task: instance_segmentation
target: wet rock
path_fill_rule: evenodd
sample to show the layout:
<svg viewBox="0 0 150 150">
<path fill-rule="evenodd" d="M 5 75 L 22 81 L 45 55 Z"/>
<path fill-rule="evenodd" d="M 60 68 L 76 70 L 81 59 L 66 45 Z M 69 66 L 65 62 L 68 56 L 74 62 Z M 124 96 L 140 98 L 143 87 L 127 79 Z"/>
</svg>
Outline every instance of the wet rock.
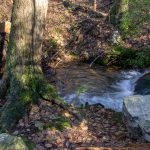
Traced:
<svg viewBox="0 0 150 150">
<path fill-rule="evenodd" d="M 146 74 L 137 81 L 136 83 L 134 92 L 135 94 L 146 95 L 150 94 L 150 87 L 149 89 L 150 85 L 150 73 Z"/>
<path fill-rule="evenodd" d="M 48 143 L 47 144 L 46 142 L 45 147 L 48 148 L 52 147 L 52 144 Z"/>
<path fill-rule="evenodd" d="M 13 136 L 6 133 L 2 133 L 1 135 L 0 133 L 0 150 L 28 150 L 28 148 L 24 142 L 21 137 Z"/>
<path fill-rule="evenodd" d="M 127 126 L 129 133 L 131 137 L 131 138 L 138 139 L 146 140 L 146 141 L 150 142 L 150 95 L 143 96 L 139 95 L 133 95 L 135 96 L 130 96 L 125 98 L 124 101 L 123 108 L 124 120 Z"/>
</svg>

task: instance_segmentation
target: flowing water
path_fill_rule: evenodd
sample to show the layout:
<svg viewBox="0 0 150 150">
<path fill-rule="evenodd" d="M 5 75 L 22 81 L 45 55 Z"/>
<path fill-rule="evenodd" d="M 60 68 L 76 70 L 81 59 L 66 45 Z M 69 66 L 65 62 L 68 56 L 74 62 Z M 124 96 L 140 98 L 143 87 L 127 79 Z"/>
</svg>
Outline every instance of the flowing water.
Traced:
<svg viewBox="0 0 150 150">
<path fill-rule="evenodd" d="M 96 104 L 98 103 L 103 105 L 107 108 L 109 108 L 113 109 L 117 111 L 121 111 L 122 110 L 123 98 L 132 94 L 133 96 L 136 83 L 136 81 L 144 75 L 150 72 L 149 70 L 144 71 L 134 70 L 119 70 L 108 68 L 107 69 L 102 67 L 98 66 L 92 69 L 86 64 L 79 64 L 81 65 L 74 64 L 76 65 L 72 64 L 70 65 L 66 65 L 56 69 L 56 75 L 55 77 L 57 82 L 55 84 L 59 92 L 60 96 L 64 98 L 67 102 L 72 103 L 79 106 L 79 105 L 84 104 L 88 102 L 88 104 Z M 150 86 L 150 82 L 148 86 L 149 88 Z"/>
</svg>

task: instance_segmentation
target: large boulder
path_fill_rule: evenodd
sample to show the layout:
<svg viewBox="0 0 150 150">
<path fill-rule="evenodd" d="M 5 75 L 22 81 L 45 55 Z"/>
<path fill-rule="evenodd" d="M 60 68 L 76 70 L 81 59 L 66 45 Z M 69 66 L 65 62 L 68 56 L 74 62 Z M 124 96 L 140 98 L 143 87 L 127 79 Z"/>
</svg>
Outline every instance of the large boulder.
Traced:
<svg viewBox="0 0 150 150">
<path fill-rule="evenodd" d="M 2 133 L 1 135 L 0 133 L 0 150 L 28 150 L 28 148 L 24 142 L 21 137 L 13 136 L 6 133 Z"/>
<path fill-rule="evenodd" d="M 125 122 L 127 126 L 129 133 L 131 137 L 131 138 L 138 139 L 143 139 L 149 142 L 150 142 L 150 95 L 143 96 L 139 95 L 132 95 L 134 96 L 129 96 L 124 99 L 123 109 L 124 119 Z"/>
</svg>

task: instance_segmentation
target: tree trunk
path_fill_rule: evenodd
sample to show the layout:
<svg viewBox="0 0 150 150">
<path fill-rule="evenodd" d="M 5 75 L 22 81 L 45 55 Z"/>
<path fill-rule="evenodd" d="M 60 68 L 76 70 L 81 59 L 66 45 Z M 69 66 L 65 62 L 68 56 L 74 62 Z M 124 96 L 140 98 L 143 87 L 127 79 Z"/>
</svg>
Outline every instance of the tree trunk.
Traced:
<svg viewBox="0 0 150 150">
<path fill-rule="evenodd" d="M 94 0 L 93 10 L 96 11 L 97 11 L 97 0 Z"/>
<path fill-rule="evenodd" d="M 42 40 L 44 25 L 46 17 L 48 5 L 48 0 L 14 0 L 12 16 L 12 26 L 10 35 L 9 44 L 6 56 L 6 63 L 5 70 L 1 84 L 1 95 L 7 92 L 6 98 L 7 100 L 1 111 L 0 116 L 0 125 L 1 129 L 11 129 L 15 124 L 25 113 L 30 104 L 34 102 L 38 102 L 39 98 L 38 92 L 43 95 L 48 96 L 49 92 L 53 90 L 51 86 L 47 83 L 42 74 L 41 63 L 41 56 Z M 6 85 L 7 82 L 7 87 Z"/>
<path fill-rule="evenodd" d="M 113 1 L 113 5 L 112 7 L 109 15 L 109 19 L 110 23 L 114 25 L 115 26 L 116 26 L 121 29 L 122 24 L 126 24 L 125 19 L 123 18 L 128 17 L 128 13 L 129 5 L 128 7 L 129 3 L 129 0 L 115 0 Z"/>
</svg>

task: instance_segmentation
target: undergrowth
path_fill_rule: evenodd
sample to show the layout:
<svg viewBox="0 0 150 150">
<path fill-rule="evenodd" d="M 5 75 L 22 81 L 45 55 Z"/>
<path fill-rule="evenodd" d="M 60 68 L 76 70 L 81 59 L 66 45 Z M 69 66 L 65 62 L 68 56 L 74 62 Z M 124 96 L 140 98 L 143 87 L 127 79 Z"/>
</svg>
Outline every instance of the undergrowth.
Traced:
<svg viewBox="0 0 150 150">
<path fill-rule="evenodd" d="M 124 68 L 145 68 L 150 66 L 150 48 L 144 48 L 141 50 L 135 50 L 131 48 L 126 48 L 119 46 L 115 47 L 113 47 L 111 51 L 110 52 L 109 51 L 107 55 L 100 63 L 104 65 L 114 65 Z"/>
</svg>

